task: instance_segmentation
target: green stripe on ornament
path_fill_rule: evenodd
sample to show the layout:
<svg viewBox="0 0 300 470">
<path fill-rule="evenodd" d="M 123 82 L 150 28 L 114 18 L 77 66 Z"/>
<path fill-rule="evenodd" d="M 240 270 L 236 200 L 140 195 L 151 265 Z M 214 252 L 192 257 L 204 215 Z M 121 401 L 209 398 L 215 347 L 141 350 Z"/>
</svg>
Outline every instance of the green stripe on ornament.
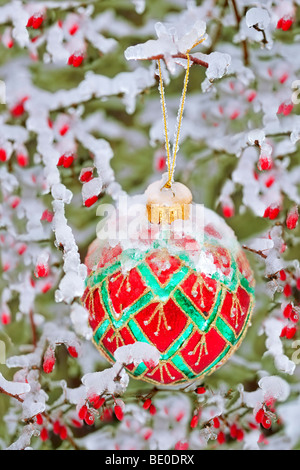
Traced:
<svg viewBox="0 0 300 470">
<path fill-rule="evenodd" d="M 223 337 L 229 342 L 233 345 L 237 343 L 236 342 L 239 340 L 235 337 L 235 334 L 233 330 L 229 327 L 221 317 L 218 317 L 216 321 L 216 327 Z"/>
<path fill-rule="evenodd" d="M 133 335 L 137 341 L 139 341 L 144 342 L 149 344 L 149 341 L 143 333 L 139 327 L 135 322 L 135 321 L 131 319 L 128 323 L 128 327 L 129 327 Z"/>
<path fill-rule="evenodd" d="M 177 286 L 184 278 L 189 271 L 188 267 L 184 266 L 172 276 L 169 282 L 165 287 L 161 287 L 155 276 L 150 269 L 145 263 L 141 263 L 138 267 L 138 271 L 139 270 L 148 287 L 153 291 L 155 295 L 159 297 L 160 301 L 167 301 L 169 298 L 172 292 Z"/>
<path fill-rule="evenodd" d="M 134 304 L 129 307 L 125 308 L 120 316 L 121 316 L 120 320 L 116 320 L 111 311 L 111 302 L 107 290 L 107 286 L 105 282 L 101 286 L 101 294 L 102 298 L 105 308 L 109 315 L 111 321 L 115 328 L 118 328 L 124 325 L 129 317 L 147 305 L 153 299 L 153 295 L 151 291 L 148 292 L 143 296 L 137 300 Z"/>
<path fill-rule="evenodd" d="M 181 347 L 184 342 L 190 335 L 194 327 L 193 324 L 190 324 L 182 334 L 173 344 L 166 353 L 161 355 L 161 360 L 167 360 L 176 353 L 179 348 Z"/>
<path fill-rule="evenodd" d="M 192 379 L 196 377 L 196 374 L 190 369 L 179 355 L 177 355 L 173 357 L 171 361 L 184 375 L 190 379 Z"/>
<path fill-rule="evenodd" d="M 105 333 L 110 323 L 108 319 L 107 319 L 99 326 L 94 335 L 94 339 L 97 344 L 98 344 L 102 337 Z"/>
<path fill-rule="evenodd" d="M 251 298 L 250 303 L 248 308 L 248 312 L 246 322 L 245 320 L 244 325 L 238 337 L 237 342 L 242 337 L 246 329 L 247 329 L 251 314 L 252 314 L 253 304 L 253 298 Z"/>
<path fill-rule="evenodd" d="M 176 301 L 183 311 L 187 313 L 188 315 L 201 331 L 203 332 L 206 321 L 194 306 L 182 292 L 179 289 L 174 292 L 174 297 Z"/>
<path fill-rule="evenodd" d="M 103 269 L 95 274 L 91 276 L 86 279 L 86 285 L 90 284 L 89 285 L 90 287 L 94 287 L 95 285 L 100 283 L 109 275 L 114 273 L 120 269 L 121 268 L 121 264 L 119 261 L 105 269 Z"/>
<path fill-rule="evenodd" d="M 139 376 L 144 373 L 147 369 L 147 368 L 143 361 L 142 364 L 141 362 L 133 372 L 134 377 L 135 376 Z"/>
<path fill-rule="evenodd" d="M 241 276 L 240 281 L 242 287 L 250 294 L 254 295 L 255 291 L 255 289 L 249 285 L 249 283 L 247 279 L 243 276 Z"/>
<path fill-rule="evenodd" d="M 220 306 L 222 294 L 222 290 L 219 291 L 213 310 L 209 318 L 205 320 L 192 303 L 182 292 L 179 288 L 174 294 L 175 299 L 179 305 L 184 311 L 188 313 L 188 314 L 192 320 L 198 327 L 202 332 L 207 332 L 211 324 L 214 320 L 218 312 Z"/>
</svg>

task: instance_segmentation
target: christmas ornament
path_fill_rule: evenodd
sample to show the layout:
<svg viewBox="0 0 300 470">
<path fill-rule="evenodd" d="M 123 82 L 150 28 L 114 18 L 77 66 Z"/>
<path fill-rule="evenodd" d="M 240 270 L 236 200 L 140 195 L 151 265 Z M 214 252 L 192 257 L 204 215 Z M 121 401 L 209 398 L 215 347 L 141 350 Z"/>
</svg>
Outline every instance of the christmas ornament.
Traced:
<svg viewBox="0 0 300 470">
<path fill-rule="evenodd" d="M 158 365 L 143 362 L 137 366 L 130 364 L 125 367 L 133 377 L 157 384 L 176 385 L 202 378 L 224 364 L 240 345 L 249 325 L 254 302 L 254 279 L 246 257 L 230 227 L 214 212 L 192 202 L 192 195 L 189 189 L 181 183 L 174 183 L 173 176 L 189 70 L 189 56 L 187 52 L 187 67 L 183 94 L 179 110 L 177 132 L 175 136 L 172 163 L 170 156 L 163 85 L 159 61 L 160 88 L 166 141 L 168 172 L 162 180 L 151 184 L 144 195 L 129 199 L 127 208 L 120 207 L 106 221 L 107 233 L 104 228 L 98 232 L 98 237 L 89 248 L 86 260 L 88 275 L 85 292 L 82 300 L 89 312 L 89 322 L 93 332 L 93 343 L 109 361 L 114 362 L 114 353 L 118 347 L 139 342 L 149 343 L 157 348 L 161 354 Z M 137 206 L 141 210 L 137 216 Z"/>
</svg>

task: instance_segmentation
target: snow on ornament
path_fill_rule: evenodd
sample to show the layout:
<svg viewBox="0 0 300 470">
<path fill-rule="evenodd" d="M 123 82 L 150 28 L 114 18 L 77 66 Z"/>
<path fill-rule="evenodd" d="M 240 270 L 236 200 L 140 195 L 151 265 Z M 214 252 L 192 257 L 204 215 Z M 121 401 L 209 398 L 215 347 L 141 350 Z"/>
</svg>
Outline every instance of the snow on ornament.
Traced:
<svg viewBox="0 0 300 470">
<path fill-rule="evenodd" d="M 114 352 L 121 346 L 142 342 L 155 346 L 160 353 L 158 365 L 154 366 L 148 363 L 130 364 L 125 367 L 133 377 L 157 384 L 176 385 L 202 378 L 224 364 L 240 345 L 249 325 L 254 302 L 254 279 L 247 260 L 233 232 L 218 215 L 200 205 L 193 204 L 190 190 L 180 183 L 173 183 L 171 188 L 165 188 L 163 180 L 149 186 L 145 194 L 139 201 L 140 205 L 144 204 L 144 214 L 140 215 L 137 225 L 139 229 L 117 240 L 114 234 L 111 238 L 104 229 L 98 233 L 98 237 L 90 246 L 86 260 L 88 271 L 85 292 L 82 299 L 89 312 L 89 323 L 93 331 L 93 342 L 101 353 L 111 362 L 115 361 Z M 124 227 L 126 216 L 120 209 L 107 220 L 107 226 L 111 228 L 117 225 Z M 128 218 L 128 227 L 132 224 L 134 218 Z M 133 212 L 131 204 L 128 212 Z"/>
<path fill-rule="evenodd" d="M 192 194 L 186 186 L 173 180 L 191 61 L 189 52 L 204 41 L 205 28 L 197 26 L 181 39 L 182 48 L 185 43 L 186 70 L 171 157 L 166 108 L 160 58 L 157 59 L 162 112 L 163 116 L 168 173 L 148 187 L 144 195 L 119 200 L 117 208 L 99 226 L 96 239 L 89 248 L 86 259 L 88 273 L 85 290 L 82 300 L 89 313 L 89 324 L 93 332 L 93 342 L 101 353 L 111 362 L 115 362 L 118 348 L 139 343 L 154 347 L 161 354 L 158 361 L 124 362 L 126 369 L 134 378 L 162 385 L 179 385 L 201 379 L 225 363 L 241 344 L 249 324 L 254 303 L 254 281 L 251 269 L 234 233 L 224 220 L 212 211 L 192 202 Z M 133 51 L 143 51 L 142 57 L 148 53 L 147 44 L 129 49 Z M 161 41 L 156 40 L 157 48 L 161 47 Z M 166 35 L 168 30 L 159 29 Z M 133 54 L 134 60 L 141 57 Z"/>
</svg>

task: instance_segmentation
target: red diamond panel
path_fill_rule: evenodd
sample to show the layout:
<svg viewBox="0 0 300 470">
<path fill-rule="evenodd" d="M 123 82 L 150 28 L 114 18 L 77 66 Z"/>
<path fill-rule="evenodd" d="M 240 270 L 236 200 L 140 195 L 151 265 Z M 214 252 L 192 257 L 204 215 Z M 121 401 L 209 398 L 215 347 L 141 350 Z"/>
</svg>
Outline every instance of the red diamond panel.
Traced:
<svg viewBox="0 0 300 470">
<path fill-rule="evenodd" d="M 187 318 L 183 311 L 170 299 L 163 307 L 163 315 L 158 308 L 159 304 L 154 302 L 150 304 L 135 316 L 136 323 L 138 323 L 142 330 L 155 345 L 160 352 L 165 352 L 178 336 L 181 334 L 187 323 Z M 156 313 L 154 313 L 156 309 Z"/>
<path fill-rule="evenodd" d="M 148 256 L 146 260 L 150 268 L 157 278 L 162 285 L 166 284 L 170 279 L 173 274 L 180 268 L 181 264 L 180 260 L 171 256 L 166 257 L 164 253 L 160 250 L 156 251 L 149 256 Z"/>
<path fill-rule="evenodd" d="M 188 342 L 186 346 L 182 349 L 181 354 L 185 361 L 197 375 L 204 369 L 210 365 L 218 356 L 223 350 L 226 345 L 226 341 L 221 337 L 215 328 L 212 328 L 206 333 L 205 338 L 206 345 L 207 351 L 207 355 L 204 346 L 202 349 L 202 353 L 200 357 L 201 340 L 204 334 L 201 334 L 197 331 L 192 335 Z"/>
<path fill-rule="evenodd" d="M 132 269 L 126 277 L 120 272 L 122 271 L 116 273 L 110 277 L 109 282 L 108 289 L 111 301 L 112 301 L 113 307 L 116 313 L 119 314 L 127 307 L 133 304 L 146 290 L 146 286 L 140 275 L 136 269 Z"/>
<path fill-rule="evenodd" d="M 148 372 L 145 376 L 150 378 L 150 379 L 158 381 L 158 382 L 167 384 L 172 383 L 176 381 L 184 379 L 184 378 L 183 374 L 173 367 L 171 363 L 166 363 L 154 370 L 154 372 Z"/>
<path fill-rule="evenodd" d="M 114 335 L 115 331 L 112 327 L 107 331 L 102 340 L 104 348 L 106 349 L 113 355 L 116 349 L 121 346 L 129 344 L 133 344 L 136 340 L 135 339 L 128 329 L 128 328 L 125 327 L 119 330 L 119 335 Z"/>
<path fill-rule="evenodd" d="M 95 289 L 91 295 L 86 297 L 86 308 L 88 309 L 89 313 L 89 322 L 92 329 L 95 330 L 98 326 L 101 322 L 102 323 L 105 317 L 106 313 L 104 309 L 100 300 L 99 291 L 98 289 Z"/>
<path fill-rule="evenodd" d="M 182 288 L 188 298 L 190 298 L 199 310 L 201 310 L 204 315 L 208 316 L 214 305 L 217 286 L 217 282 L 215 280 L 211 279 L 204 275 L 201 276 L 200 283 L 202 279 L 205 283 L 200 284 L 195 274 L 191 274 L 182 284 Z"/>
<path fill-rule="evenodd" d="M 224 301 L 222 305 L 220 314 L 235 331 L 238 335 L 242 329 L 244 325 L 248 311 L 250 302 L 250 298 L 247 292 L 243 288 L 239 287 L 235 296 L 232 294 L 227 292 Z"/>
</svg>

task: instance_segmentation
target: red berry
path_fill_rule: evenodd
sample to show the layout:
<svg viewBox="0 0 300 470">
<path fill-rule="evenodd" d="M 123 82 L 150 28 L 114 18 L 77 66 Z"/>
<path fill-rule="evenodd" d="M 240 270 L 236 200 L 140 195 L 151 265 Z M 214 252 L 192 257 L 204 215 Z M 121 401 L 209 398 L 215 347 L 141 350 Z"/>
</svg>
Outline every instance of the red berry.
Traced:
<svg viewBox="0 0 300 470">
<path fill-rule="evenodd" d="M 206 393 L 206 391 L 205 387 L 199 387 L 196 389 L 196 393 L 201 395 L 202 394 Z"/>
<path fill-rule="evenodd" d="M 220 445 L 224 444 L 226 442 L 226 438 L 224 432 L 221 431 L 221 433 L 220 431 L 217 437 L 217 440 Z"/>
<path fill-rule="evenodd" d="M 265 182 L 265 186 L 268 188 L 269 188 L 273 185 L 275 181 L 275 177 L 274 176 L 270 176 Z"/>
<path fill-rule="evenodd" d="M 78 415 L 79 419 L 84 420 L 87 414 L 88 410 L 88 409 L 86 405 L 83 405 L 79 410 Z"/>
<path fill-rule="evenodd" d="M 299 319 L 299 314 L 294 310 L 293 309 L 289 318 L 293 323 L 298 323 Z"/>
<path fill-rule="evenodd" d="M 121 406 L 117 405 L 115 405 L 114 410 L 115 415 L 118 420 L 121 421 L 123 420 L 124 414 L 122 409 Z"/>
<path fill-rule="evenodd" d="M 67 349 L 69 353 L 73 358 L 77 358 L 78 357 L 78 353 L 75 347 L 73 346 L 69 346 Z"/>
<path fill-rule="evenodd" d="M 35 269 L 35 270 L 34 274 L 36 278 L 45 277 L 47 277 L 49 274 L 49 266 L 46 264 L 38 264 Z"/>
<path fill-rule="evenodd" d="M 273 162 L 272 161 L 271 157 L 265 155 L 261 155 L 259 159 L 258 166 L 259 169 L 263 171 L 270 170 L 272 167 Z"/>
<path fill-rule="evenodd" d="M 63 163 L 64 168 L 69 168 L 72 164 L 74 160 L 74 156 L 72 155 L 68 156 L 65 156 Z"/>
<path fill-rule="evenodd" d="M 225 206 L 221 209 L 223 210 L 223 215 L 225 218 L 229 218 L 234 216 L 234 208 L 231 206 Z"/>
<path fill-rule="evenodd" d="M 53 424 L 53 433 L 57 435 L 59 435 L 60 434 L 61 426 L 60 422 L 57 419 Z"/>
<path fill-rule="evenodd" d="M 96 203 L 98 199 L 98 195 L 97 197 L 96 195 L 91 197 L 87 199 L 86 199 L 84 203 L 86 207 L 90 207 L 95 203 Z"/>
<path fill-rule="evenodd" d="M 280 211 L 280 208 L 278 207 L 270 207 L 269 212 L 269 216 L 268 216 L 270 220 L 274 220 L 278 215 Z"/>
<path fill-rule="evenodd" d="M 237 436 L 238 429 L 236 425 L 237 424 L 232 424 L 234 425 L 231 425 L 230 430 L 230 435 L 234 440 Z"/>
<path fill-rule="evenodd" d="M 187 442 L 178 441 L 175 445 L 174 449 L 177 450 L 188 450 L 189 446 Z"/>
<path fill-rule="evenodd" d="M 279 272 L 280 278 L 281 281 L 285 281 L 286 279 L 286 274 L 284 270 L 282 270 Z"/>
<path fill-rule="evenodd" d="M 153 431 L 151 430 L 150 430 L 146 431 L 146 432 L 143 437 L 144 437 L 144 440 L 149 440 L 153 433 Z"/>
<path fill-rule="evenodd" d="M 38 425 L 42 425 L 43 423 L 43 418 L 41 414 L 37 414 L 36 417 L 36 421 Z"/>
<path fill-rule="evenodd" d="M 236 438 L 238 442 L 239 440 L 239 442 L 243 440 L 244 438 L 244 434 L 243 430 L 239 429 L 237 431 Z"/>
<path fill-rule="evenodd" d="M 256 91 L 251 91 L 248 96 L 247 98 L 248 102 L 252 102 L 256 97 L 257 95 Z"/>
<path fill-rule="evenodd" d="M 260 409 L 259 409 L 255 416 L 255 421 L 259 424 L 261 423 L 265 415 L 265 412 L 263 408 L 262 408 Z"/>
<path fill-rule="evenodd" d="M 51 359 L 48 359 L 44 361 L 43 365 L 43 369 L 46 374 L 47 372 L 47 374 L 52 372 L 55 364 L 55 361 Z"/>
<path fill-rule="evenodd" d="M 285 284 L 283 292 L 285 296 L 286 297 L 290 297 L 292 294 L 292 289 L 290 285 L 291 284 L 286 283 L 288 284 Z"/>
<path fill-rule="evenodd" d="M 287 304 L 283 311 L 283 316 L 286 318 L 290 318 L 291 314 L 293 310 L 293 308 L 292 304 L 288 303 L 290 304 Z"/>
<path fill-rule="evenodd" d="M 93 171 L 91 170 L 86 170 L 84 171 L 85 170 L 81 171 L 80 178 L 79 176 L 80 181 L 84 183 L 85 182 L 89 182 L 93 177 Z"/>
<path fill-rule="evenodd" d="M 148 400 L 147 398 L 143 404 L 143 408 L 146 410 L 148 410 L 150 407 L 152 403 L 151 399 L 149 397 Z"/>
<path fill-rule="evenodd" d="M 18 154 L 17 157 L 17 161 L 19 165 L 23 167 L 28 165 L 28 156 L 24 154 Z"/>
<path fill-rule="evenodd" d="M 60 135 L 63 136 L 67 133 L 69 129 L 69 125 L 67 124 L 66 124 L 62 126 L 59 131 Z"/>
<path fill-rule="evenodd" d="M 74 35 L 77 31 L 79 27 L 79 25 L 75 23 L 75 24 L 70 27 L 69 29 L 69 33 L 70 35 Z"/>
<path fill-rule="evenodd" d="M 195 428 L 198 424 L 198 416 L 196 415 L 195 414 L 191 420 L 190 425 L 191 428 Z"/>
<path fill-rule="evenodd" d="M 0 160 L 1 162 L 5 162 L 7 158 L 7 155 L 5 149 L 1 148 L 0 151 Z"/>
<path fill-rule="evenodd" d="M 83 55 L 81 54 L 72 54 L 69 58 L 68 63 L 69 65 L 73 65 L 75 67 L 79 67 L 83 61 Z"/>
<path fill-rule="evenodd" d="M 215 429 L 221 428 L 220 427 L 220 422 L 218 417 L 215 417 L 213 420 L 213 425 Z"/>
<path fill-rule="evenodd" d="M 41 25 L 43 22 L 43 16 L 41 15 L 32 15 L 28 20 L 26 27 L 31 27 L 35 29 L 38 29 Z"/>
<path fill-rule="evenodd" d="M 5 312 L 3 312 L 1 316 L 1 321 L 3 325 L 6 325 L 10 323 L 11 319 L 9 314 Z"/>
<path fill-rule="evenodd" d="M 272 425 L 272 421 L 271 420 L 267 415 L 264 415 L 263 420 L 262 418 L 261 425 L 266 429 L 270 429 Z"/>
<path fill-rule="evenodd" d="M 47 209 L 43 212 L 43 213 L 40 220 L 43 221 L 45 220 L 50 223 L 51 222 L 52 222 L 54 216 L 53 212 L 52 212 Z"/>
<path fill-rule="evenodd" d="M 20 103 L 16 105 L 10 110 L 13 117 L 19 117 L 24 114 L 25 109 L 23 103 Z"/>
<path fill-rule="evenodd" d="M 89 425 L 93 425 L 95 420 L 95 418 L 93 414 L 88 410 L 87 411 L 86 415 L 84 419 L 85 423 Z"/>
<path fill-rule="evenodd" d="M 41 432 L 40 433 L 40 438 L 43 442 L 47 440 L 49 436 L 48 433 L 47 429 L 46 428 L 42 428 Z"/>
<path fill-rule="evenodd" d="M 295 327 L 290 327 L 292 328 L 287 327 L 285 336 L 286 336 L 287 339 L 292 339 L 295 335 L 297 331 L 297 328 Z"/>
<path fill-rule="evenodd" d="M 66 439 L 68 435 L 66 426 L 61 426 L 59 435 L 61 439 L 61 440 L 65 440 Z"/>
<path fill-rule="evenodd" d="M 290 210 L 287 216 L 286 223 L 288 229 L 291 230 L 295 229 L 298 223 L 299 215 L 297 206 Z"/>
<path fill-rule="evenodd" d="M 281 338 L 286 337 L 287 330 L 287 326 L 283 327 L 283 328 L 280 335 Z"/>
<path fill-rule="evenodd" d="M 156 407 L 152 404 L 151 405 L 149 408 L 149 412 L 151 415 L 155 415 L 157 410 L 156 411 Z"/>
<path fill-rule="evenodd" d="M 89 398 L 89 400 L 90 404 L 92 405 L 94 409 L 99 409 L 104 403 L 106 398 L 96 395 Z"/>
</svg>

